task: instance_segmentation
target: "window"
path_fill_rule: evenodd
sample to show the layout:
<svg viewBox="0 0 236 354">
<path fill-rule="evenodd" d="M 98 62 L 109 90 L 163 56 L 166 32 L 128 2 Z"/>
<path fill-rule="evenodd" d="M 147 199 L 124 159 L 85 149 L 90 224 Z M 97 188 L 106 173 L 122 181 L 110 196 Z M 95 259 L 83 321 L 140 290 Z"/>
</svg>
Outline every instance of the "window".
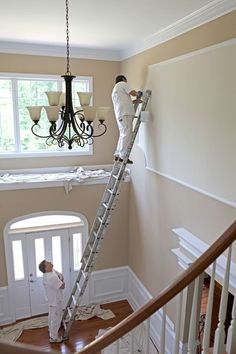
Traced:
<svg viewBox="0 0 236 354">
<path fill-rule="evenodd" d="M 81 266 L 82 250 L 82 234 L 80 233 L 73 233 L 73 267 L 74 271 L 78 271 L 79 270 Z"/>
<path fill-rule="evenodd" d="M 59 236 L 53 236 L 52 239 L 52 254 L 54 269 L 55 269 L 61 273 L 63 272 L 62 269 L 62 262 L 61 245 L 61 237 Z"/>
<path fill-rule="evenodd" d="M 35 239 L 35 263 L 36 273 L 37 277 L 42 277 L 42 274 L 38 267 L 39 263 L 43 260 L 45 259 L 44 239 L 42 238 L 37 238 L 39 239 Z"/>
<path fill-rule="evenodd" d="M 46 145 L 45 139 L 37 138 L 31 131 L 32 121 L 27 110 L 26 106 L 43 105 L 48 105 L 47 97 L 44 91 L 64 91 L 64 80 L 55 76 L 41 76 L 39 75 L 34 77 L 25 75 L 10 75 L 0 75 L 0 157 L 21 156 L 33 156 L 38 155 L 40 156 L 60 154 L 67 154 L 68 150 L 67 146 L 59 149 L 57 145 L 49 146 Z M 85 92 L 92 91 L 92 77 L 77 77 L 72 81 L 73 101 L 74 107 L 80 106 L 76 92 L 79 91 Z M 40 134 L 47 136 L 49 124 L 44 110 L 43 109 L 40 121 Z M 75 146 L 70 154 L 92 154 L 92 146 L 87 145 L 83 148 Z"/>
<path fill-rule="evenodd" d="M 14 240 L 16 241 L 12 241 L 13 263 L 14 273 L 14 279 L 16 280 L 20 280 L 24 279 L 24 269 L 23 260 L 22 245 L 22 241 L 20 240 Z"/>
</svg>

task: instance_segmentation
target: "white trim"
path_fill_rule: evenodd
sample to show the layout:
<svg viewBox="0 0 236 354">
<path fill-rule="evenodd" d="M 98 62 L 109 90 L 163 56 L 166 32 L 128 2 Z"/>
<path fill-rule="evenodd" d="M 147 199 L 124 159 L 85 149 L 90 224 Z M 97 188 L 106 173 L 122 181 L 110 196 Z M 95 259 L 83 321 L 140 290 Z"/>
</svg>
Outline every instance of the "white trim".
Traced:
<svg viewBox="0 0 236 354">
<path fill-rule="evenodd" d="M 140 307 L 148 301 L 154 297 L 149 293 L 149 292 L 144 286 L 132 270 L 128 266 L 128 300 L 131 306 L 135 310 Z M 155 346 L 160 349 L 160 338 L 162 318 L 163 310 L 161 309 L 155 313 L 151 316 L 150 327 L 150 334 Z M 165 354 L 169 354 L 173 353 L 174 343 L 175 338 L 174 325 L 170 318 L 166 315 L 166 343 Z"/>
<path fill-rule="evenodd" d="M 121 52 L 122 60 L 124 60 L 130 57 L 160 44 L 176 37 L 191 30 L 215 19 L 226 14 L 235 10 L 236 8 L 236 0 L 214 0 L 205 6 L 185 17 L 166 27 L 152 35 L 132 46 L 128 49 L 126 49 Z"/>
<path fill-rule="evenodd" d="M 121 61 L 149 49 L 178 36 L 217 18 L 233 11 L 236 9 L 236 0 L 214 0 L 196 11 L 164 28 L 142 40 L 140 40 L 133 45 L 131 44 L 129 47 L 122 50 L 116 49 L 81 48 L 71 46 L 70 50 L 72 59 L 73 58 L 103 60 L 116 61 Z M 65 50 L 64 46 L 57 45 L 53 46 L 52 45 L 7 41 L 0 41 L 0 53 L 6 53 L 30 55 L 65 57 Z"/>
<path fill-rule="evenodd" d="M 92 185 L 107 184 L 109 177 L 103 177 L 105 178 L 86 180 L 82 183 L 75 181 L 57 181 L 29 182 L 5 183 L 0 183 L 0 191 L 5 190 L 31 189 L 37 188 L 62 187 L 66 187 L 66 184 L 70 183 L 69 184 L 74 187 L 78 187 L 86 185 Z M 8 173 L 9 174 L 15 174 L 34 173 L 38 174 L 49 173 L 69 172 L 78 167 L 72 166 L 70 167 L 34 168 L 32 169 L 7 170 L 0 170 L 0 175 Z M 106 171 L 111 171 L 113 165 L 108 164 L 106 165 L 94 165 L 88 166 L 90 165 L 80 166 L 87 170 L 91 170 L 102 169 Z M 130 181 L 130 175 L 128 174 L 125 179 L 125 183 Z M 128 168 L 126 172 L 131 172 Z"/>
<path fill-rule="evenodd" d="M 11 315 L 9 298 L 8 289 L 8 287 L 6 286 L 4 287 L 0 287 L 0 325 L 4 325 L 7 324 L 12 323 L 12 319 Z"/>
<path fill-rule="evenodd" d="M 54 45 L 38 44 L 33 43 L 0 41 L 0 52 L 3 53 L 30 55 L 45 56 L 61 57 L 65 57 L 65 46 Z M 120 61 L 121 59 L 120 51 L 113 49 L 108 50 L 104 49 L 88 48 L 82 48 L 70 46 L 70 56 L 71 58 L 103 60 L 116 61 Z"/>
<path fill-rule="evenodd" d="M 236 208 L 236 201 L 233 201 L 226 199 L 214 194 L 192 185 L 191 184 L 174 177 L 162 172 L 148 166 L 147 167 L 146 158 L 146 154 L 142 146 L 138 143 L 139 148 L 143 151 L 145 157 L 146 169 L 147 170 L 151 172 L 155 173 L 160 176 L 168 179 L 202 194 L 207 196 L 220 202 L 230 206 Z M 228 46 L 236 44 L 236 38 L 229 40 L 198 50 L 173 58 L 154 64 L 150 65 L 150 67 L 155 66 L 162 66 L 177 62 L 193 57 L 193 56 L 202 54 L 219 48 Z"/>
<path fill-rule="evenodd" d="M 236 202 L 232 201 L 226 199 L 216 195 L 212 193 L 210 193 L 206 191 L 192 185 L 181 180 L 164 173 L 161 172 L 149 167 L 146 167 L 146 170 L 153 172 L 160 176 L 168 179 L 186 187 L 192 189 L 192 190 L 207 196 L 220 202 L 230 206 L 236 208 Z"/>
<path fill-rule="evenodd" d="M 100 270 L 92 272 L 88 287 L 89 289 L 89 303 L 108 303 L 114 301 L 122 300 L 126 299 L 135 311 L 153 297 L 151 295 L 129 266 L 123 266 L 114 268 Z M 150 327 L 150 332 L 151 338 L 155 346 L 158 348 L 160 343 L 161 324 L 163 311 L 161 309 L 151 316 Z M 165 353 L 169 354 L 173 353 L 175 336 L 174 325 L 170 318 L 166 315 L 166 344 Z M 184 354 L 188 353 L 185 350 L 186 345 L 183 345 L 180 341 L 180 353 Z M 9 298 L 6 296 L 5 301 L 9 303 Z M 4 324 L 3 323 L 0 318 L 0 324 Z M 0 288 L 0 290 L 4 288 Z"/>
<path fill-rule="evenodd" d="M 127 299 L 128 295 L 128 274 L 129 268 L 125 266 L 124 267 L 120 267 L 101 270 L 92 272 L 91 277 L 89 283 L 89 291 L 90 303 L 100 303 L 116 301 L 124 299 Z"/>
<path fill-rule="evenodd" d="M 189 265 L 201 256 L 209 247 L 209 245 L 200 239 L 184 228 L 176 228 L 172 230 L 175 236 L 178 236 L 178 239 L 180 247 L 176 249 L 172 249 L 172 251 L 177 257 L 179 265 L 184 269 L 187 269 Z M 224 277 L 226 268 L 226 258 L 223 254 L 218 257 L 216 265 L 216 279 L 219 283 L 223 284 Z M 230 286 L 230 290 L 235 296 L 236 292 L 236 264 L 231 260 L 230 273 L 230 279 L 229 284 Z M 205 270 L 207 274 L 211 275 L 212 269 L 212 265 Z"/>
<path fill-rule="evenodd" d="M 4 245 L 6 264 L 7 277 L 8 281 L 8 285 L 7 290 L 8 290 L 7 299 L 9 310 L 8 320 L 4 318 L 5 323 L 11 323 L 16 321 L 16 316 L 14 302 L 14 298 L 13 273 L 14 275 L 13 269 L 13 265 L 11 261 L 11 247 L 10 241 L 11 239 L 11 234 L 9 234 L 9 230 L 11 225 L 18 221 L 28 218 L 39 216 L 48 215 L 71 215 L 78 216 L 82 220 L 84 224 L 82 227 L 85 231 L 85 238 L 88 233 L 88 222 L 86 218 L 83 214 L 71 211 L 46 211 L 44 212 L 40 212 L 29 214 L 23 216 L 17 217 L 9 221 L 5 226 L 3 231 Z M 2 322 L 1 317 L 0 319 L 0 325 Z"/>
</svg>

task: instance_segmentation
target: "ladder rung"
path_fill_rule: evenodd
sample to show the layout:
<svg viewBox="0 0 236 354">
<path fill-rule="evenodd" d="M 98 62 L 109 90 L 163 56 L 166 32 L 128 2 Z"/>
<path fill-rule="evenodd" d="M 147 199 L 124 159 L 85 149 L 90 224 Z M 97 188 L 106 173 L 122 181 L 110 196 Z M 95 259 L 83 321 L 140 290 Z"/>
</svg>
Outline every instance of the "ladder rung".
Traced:
<svg viewBox="0 0 236 354">
<path fill-rule="evenodd" d="M 67 310 L 70 320 L 72 316 L 72 314 L 71 309 L 68 307 L 67 306 Z"/>
<path fill-rule="evenodd" d="M 76 306 L 76 299 L 74 295 L 72 295 L 72 300 L 75 306 Z"/>
<path fill-rule="evenodd" d="M 102 204 L 104 208 L 109 210 L 109 207 L 105 202 L 103 203 Z"/>
<path fill-rule="evenodd" d="M 102 218 L 100 217 L 98 217 L 99 222 L 105 225 L 105 224 Z"/>
<path fill-rule="evenodd" d="M 107 189 L 107 193 L 108 192 L 111 194 L 115 195 L 114 191 L 111 189 Z"/>
<path fill-rule="evenodd" d="M 112 174 L 111 176 L 117 180 L 119 180 L 119 177 L 116 175 Z"/>
<path fill-rule="evenodd" d="M 63 324 L 65 332 L 67 329 L 67 325 L 65 320 L 63 320 Z"/>
<path fill-rule="evenodd" d="M 78 291 L 81 292 L 81 288 L 79 282 L 76 283 Z"/>
</svg>

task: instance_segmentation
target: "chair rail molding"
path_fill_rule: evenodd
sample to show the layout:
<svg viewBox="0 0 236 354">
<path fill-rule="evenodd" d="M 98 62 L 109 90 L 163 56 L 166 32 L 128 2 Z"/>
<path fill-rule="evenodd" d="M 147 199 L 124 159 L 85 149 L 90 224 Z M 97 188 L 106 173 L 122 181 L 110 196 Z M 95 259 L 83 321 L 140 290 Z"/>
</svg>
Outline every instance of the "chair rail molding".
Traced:
<svg viewBox="0 0 236 354">
<path fill-rule="evenodd" d="M 192 263 L 208 249 L 209 245 L 193 234 L 185 228 L 175 228 L 172 229 L 174 237 L 178 237 L 179 247 L 171 250 L 173 254 L 177 257 L 179 266 L 185 270 Z M 223 254 L 217 259 L 216 268 L 216 275 L 215 279 L 222 285 L 224 280 L 224 276 L 226 268 L 226 258 Z M 235 297 L 236 293 L 236 264 L 231 260 L 230 271 L 229 290 Z M 211 276 L 212 270 L 212 265 L 204 271 Z"/>
</svg>

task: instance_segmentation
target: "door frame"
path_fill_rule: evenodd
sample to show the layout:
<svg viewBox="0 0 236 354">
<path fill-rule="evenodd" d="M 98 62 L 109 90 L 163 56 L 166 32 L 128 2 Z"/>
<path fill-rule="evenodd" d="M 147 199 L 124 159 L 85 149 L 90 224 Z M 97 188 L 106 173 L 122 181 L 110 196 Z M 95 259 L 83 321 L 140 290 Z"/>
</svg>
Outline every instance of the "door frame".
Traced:
<svg viewBox="0 0 236 354">
<path fill-rule="evenodd" d="M 13 284 L 14 274 L 11 247 L 11 234 L 9 234 L 9 230 L 12 224 L 16 223 L 16 222 L 40 216 L 53 215 L 59 215 L 78 216 L 82 220 L 84 224 L 81 228 L 83 229 L 83 240 L 82 245 L 85 245 L 88 238 L 88 222 L 86 218 L 83 214 L 70 211 L 59 211 L 53 210 L 55 211 L 48 211 L 29 214 L 24 215 L 15 218 L 11 220 L 5 225 L 4 232 L 4 242 L 5 256 L 7 276 L 8 299 L 10 312 L 10 317 L 12 323 L 16 321 L 16 315 L 14 299 L 14 286 Z M 70 230 L 74 228 L 73 226 L 67 226 L 66 228 Z M 69 258 L 71 255 L 69 251 Z"/>
</svg>

